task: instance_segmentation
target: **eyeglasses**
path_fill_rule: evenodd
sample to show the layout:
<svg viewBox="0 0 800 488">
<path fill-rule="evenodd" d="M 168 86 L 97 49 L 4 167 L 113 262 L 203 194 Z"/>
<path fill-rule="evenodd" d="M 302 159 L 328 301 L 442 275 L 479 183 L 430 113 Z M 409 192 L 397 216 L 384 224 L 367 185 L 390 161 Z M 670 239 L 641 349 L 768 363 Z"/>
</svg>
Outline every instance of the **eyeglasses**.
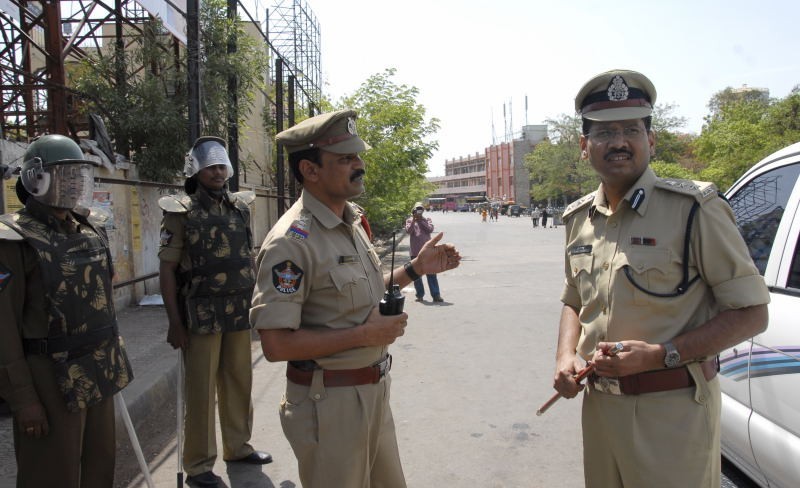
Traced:
<svg viewBox="0 0 800 488">
<path fill-rule="evenodd" d="M 589 132 L 588 137 L 589 137 L 598 143 L 607 143 L 621 135 L 623 138 L 628 140 L 635 139 L 645 133 L 644 129 L 637 127 L 625 127 L 622 131 L 614 130 L 598 130 L 593 132 Z"/>
</svg>

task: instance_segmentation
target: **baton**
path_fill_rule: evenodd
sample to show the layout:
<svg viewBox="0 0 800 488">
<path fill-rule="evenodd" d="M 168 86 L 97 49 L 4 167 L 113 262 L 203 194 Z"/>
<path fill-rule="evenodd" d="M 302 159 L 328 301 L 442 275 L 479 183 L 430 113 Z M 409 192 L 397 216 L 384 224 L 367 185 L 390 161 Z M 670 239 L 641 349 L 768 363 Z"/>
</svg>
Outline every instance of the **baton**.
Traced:
<svg viewBox="0 0 800 488">
<path fill-rule="evenodd" d="M 575 381 L 579 383 L 595 370 L 595 363 L 590 362 L 574 376 Z M 536 411 L 536 415 L 540 416 L 544 413 L 555 403 L 561 398 L 561 394 L 557 392 Z M 623 349 L 623 345 L 621 342 L 617 342 L 612 348 L 610 348 L 606 354 L 608 356 L 615 356 Z"/>
<path fill-rule="evenodd" d="M 182 488 L 184 484 L 184 477 L 182 461 L 183 440 L 184 402 L 183 394 L 184 382 L 183 350 L 179 348 L 177 390 L 177 400 L 176 404 L 177 418 L 177 444 L 176 448 L 177 452 L 177 488 Z"/>
<path fill-rule="evenodd" d="M 128 434 L 141 471 L 149 488 L 154 488 L 155 486 L 152 479 L 133 425 L 126 405 L 121 392 L 117 392 L 114 396 L 114 403 L 118 411 L 122 418 Z"/>
</svg>

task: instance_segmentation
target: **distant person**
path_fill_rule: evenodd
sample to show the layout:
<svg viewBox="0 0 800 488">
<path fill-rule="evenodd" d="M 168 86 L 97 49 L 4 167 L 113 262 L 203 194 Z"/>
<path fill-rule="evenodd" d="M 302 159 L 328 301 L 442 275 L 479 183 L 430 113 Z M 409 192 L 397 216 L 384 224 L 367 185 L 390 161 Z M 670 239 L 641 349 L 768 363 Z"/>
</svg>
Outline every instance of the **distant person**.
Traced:
<svg viewBox="0 0 800 488">
<path fill-rule="evenodd" d="M 410 242 L 410 257 L 412 260 L 417 257 L 423 245 L 430 240 L 434 227 L 431 219 L 423 216 L 424 209 L 420 202 L 417 202 L 412 211 L 412 215 L 406 220 L 405 229 L 409 236 Z M 426 277 L 433 302 L 443 302 L 436 273 L 428 273 Z M 416 292 L 416 300 L 420 302 L 424 300 L 425 291 L 421 276 L 413 281 Z"/>
<path fill-rule="evenodd" d="M 580 89 L 574 104 L 582 119 L 581 157 L 589 162 L 601 181 L 597 190 L 572 203 L 563 213 L 566 231 L 565 274 L 553 386 L 563 397 L 572 398 L 584 389 L 582 408 L 584 477 L 587 488 L 658 487 L 720 488 L 720 394 L 717 353 L 748 339 L 767 328 L 769 293 L 736 226 L 733 212 L 711 183 L 658 178 L 649 165 L 657 143 L 650 120 L 656 100 L 655 86 L 642 73 L 618 69 L 594 76 Z M 596 366 L 585 387 L 575 382 L 575 374 L 587 361 Z M 609 355 L 610 349 L 621 346 L 621 352 Z"/>
<path fill-rule="evenodd" d="M 301 485 L 305 488 L 404 488 L 406 484 L 401 464 L 390 402 L 391 366 L 389 347 L 405 330 L 409 314 L 381 315 L 378 305 L 390 281 L 402 287 L 425 274 L 442 272 L 459 266 L 460 256 L 451 244 L 439 244 L 441 233 L 426 243 L 415 259 L 384 274 L 379 256 L 366 235 L 358 207 L 348 201 L 364 192 L 364 176 L 368 167 L 359 153 L 370 148 L 356 133 L 356 113 L 349 109 L 313 116 L 278 134 L 275 139 L 288 151 L 291 171 L 303 188 L 301 196 L 270 230 L 257 257 L 258 270 L 250 317 L 260 336 L 265 357 L 270 361 L 286 361 L 286 389 L 279 411 L 283 431 L 296 457 Z"/>
<path fill-rule="evenodd" d="M 86 160 L 77 143 L 63 135 L 45 135 L 32 142 L 26 151 L 16 192 L 24 207 L 15 213 L 0 216 L 0 386 L 0 395 L 8 402 L 13 416 L 13 436 L 17 466 L 16 486 L 20 488 L 66 487 L 108 488 L 113 487 L 116 455 L 114 395 L 127 386 L 134 376 L 117 325 L 113 300 L 111 255 L 105 230 L 105 219 L 86 208 L 93 195 L 93 167 L 100 164 Z"/>
<path fill-rule="evenodd" d="M 537 206 L 535 209 L 531 211 L 531 215 L 532 225 L 535 229 L 539 224 L 540 212 Z"/>
<path fill-rule="evenodd" d="M 546 208 L 543 208 L 541 212 L 541 220 L 542 226 L 543 228 L 547 228 L 547 223 L 549 215 Z"/>
<path fill-rule="evenodd" d="M 481 211 L 481 221 L 483 222 L 487 222 L 487 211 L 484 207 Z"/>
<path fill-rule="evenodd" d="M 230 193 L 227 182 L 233 173 L 223 139 L 205 136 L 198 139 L 187 153 L 184 185 L 187 195 L 161 197 L 159 204 L 164 212 L 159 253 L 161 289 L 169 322 L 167 341 L 175 348 L 180 348 L 185 369 L 186 412 L 184 426 L 183 466 L 187 474 L 187 484 L 194 487 L 222 487 L 222 479 L 212 471 L 217 457 L 215 404 L 218 408 L 224 461 L 265 465 L 273 460 L 269 454 L 255 450 L 250 444 L 253 422 L 251 340 L 251 326 L 248 315 L 255 278 L 249 204 L 254 198 L 251 192 Z"/>
</svg>

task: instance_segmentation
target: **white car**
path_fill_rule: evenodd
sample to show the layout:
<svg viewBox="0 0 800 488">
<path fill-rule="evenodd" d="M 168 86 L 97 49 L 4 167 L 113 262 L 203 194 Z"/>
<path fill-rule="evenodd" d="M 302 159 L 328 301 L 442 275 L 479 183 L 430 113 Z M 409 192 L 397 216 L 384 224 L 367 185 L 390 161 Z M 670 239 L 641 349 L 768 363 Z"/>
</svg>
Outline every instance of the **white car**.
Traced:
<svg viewBox="0 0 800 488">
<path fill-rule="evenodd" d="M 800 238 L 800 143 L 796 143 L 771 155 L 752 167 L 726 193 L 752 257 L 770 289 L 769 325 L 766 331 L 745 342 L 723 351 L 720 355 L 720 377 L 722 392 L 721 442 L 723 455 L 762 487 L 800 488 Z"/>
</svg>

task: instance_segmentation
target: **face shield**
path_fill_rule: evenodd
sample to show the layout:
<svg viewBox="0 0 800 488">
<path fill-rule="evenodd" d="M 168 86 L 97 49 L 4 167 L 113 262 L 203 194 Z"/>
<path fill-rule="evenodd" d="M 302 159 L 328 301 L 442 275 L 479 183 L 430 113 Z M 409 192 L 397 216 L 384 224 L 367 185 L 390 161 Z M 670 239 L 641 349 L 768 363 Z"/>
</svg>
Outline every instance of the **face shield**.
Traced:
<svg viewBox="0 0 800 488">
<path fill-rule="evenodd" d="M 23 186 L 34 199 L 47 206 L 64 209 L 71 209 L 77 206 L 90 206 L 92 202 L 94 183 L 94 167 L 97 163 L 84 160 L 62 160 L 51 163 L 43 163 L 39 157 L 24 162 L 20 176 Z"/>
<path fill-rule="evenodd" d="M 226 150 L 223 139 L 213 137 L 201 137 L 195 143 L 191 150 L 187 153 L 185 161 L 184 174 L 187 178 L 195 175 L 202 169 L 206 167 L 221 164 L 226 166 L 227 174 L 226 178 L 231 178 L 233 175 L 233 169 Z"/>
</svg>

